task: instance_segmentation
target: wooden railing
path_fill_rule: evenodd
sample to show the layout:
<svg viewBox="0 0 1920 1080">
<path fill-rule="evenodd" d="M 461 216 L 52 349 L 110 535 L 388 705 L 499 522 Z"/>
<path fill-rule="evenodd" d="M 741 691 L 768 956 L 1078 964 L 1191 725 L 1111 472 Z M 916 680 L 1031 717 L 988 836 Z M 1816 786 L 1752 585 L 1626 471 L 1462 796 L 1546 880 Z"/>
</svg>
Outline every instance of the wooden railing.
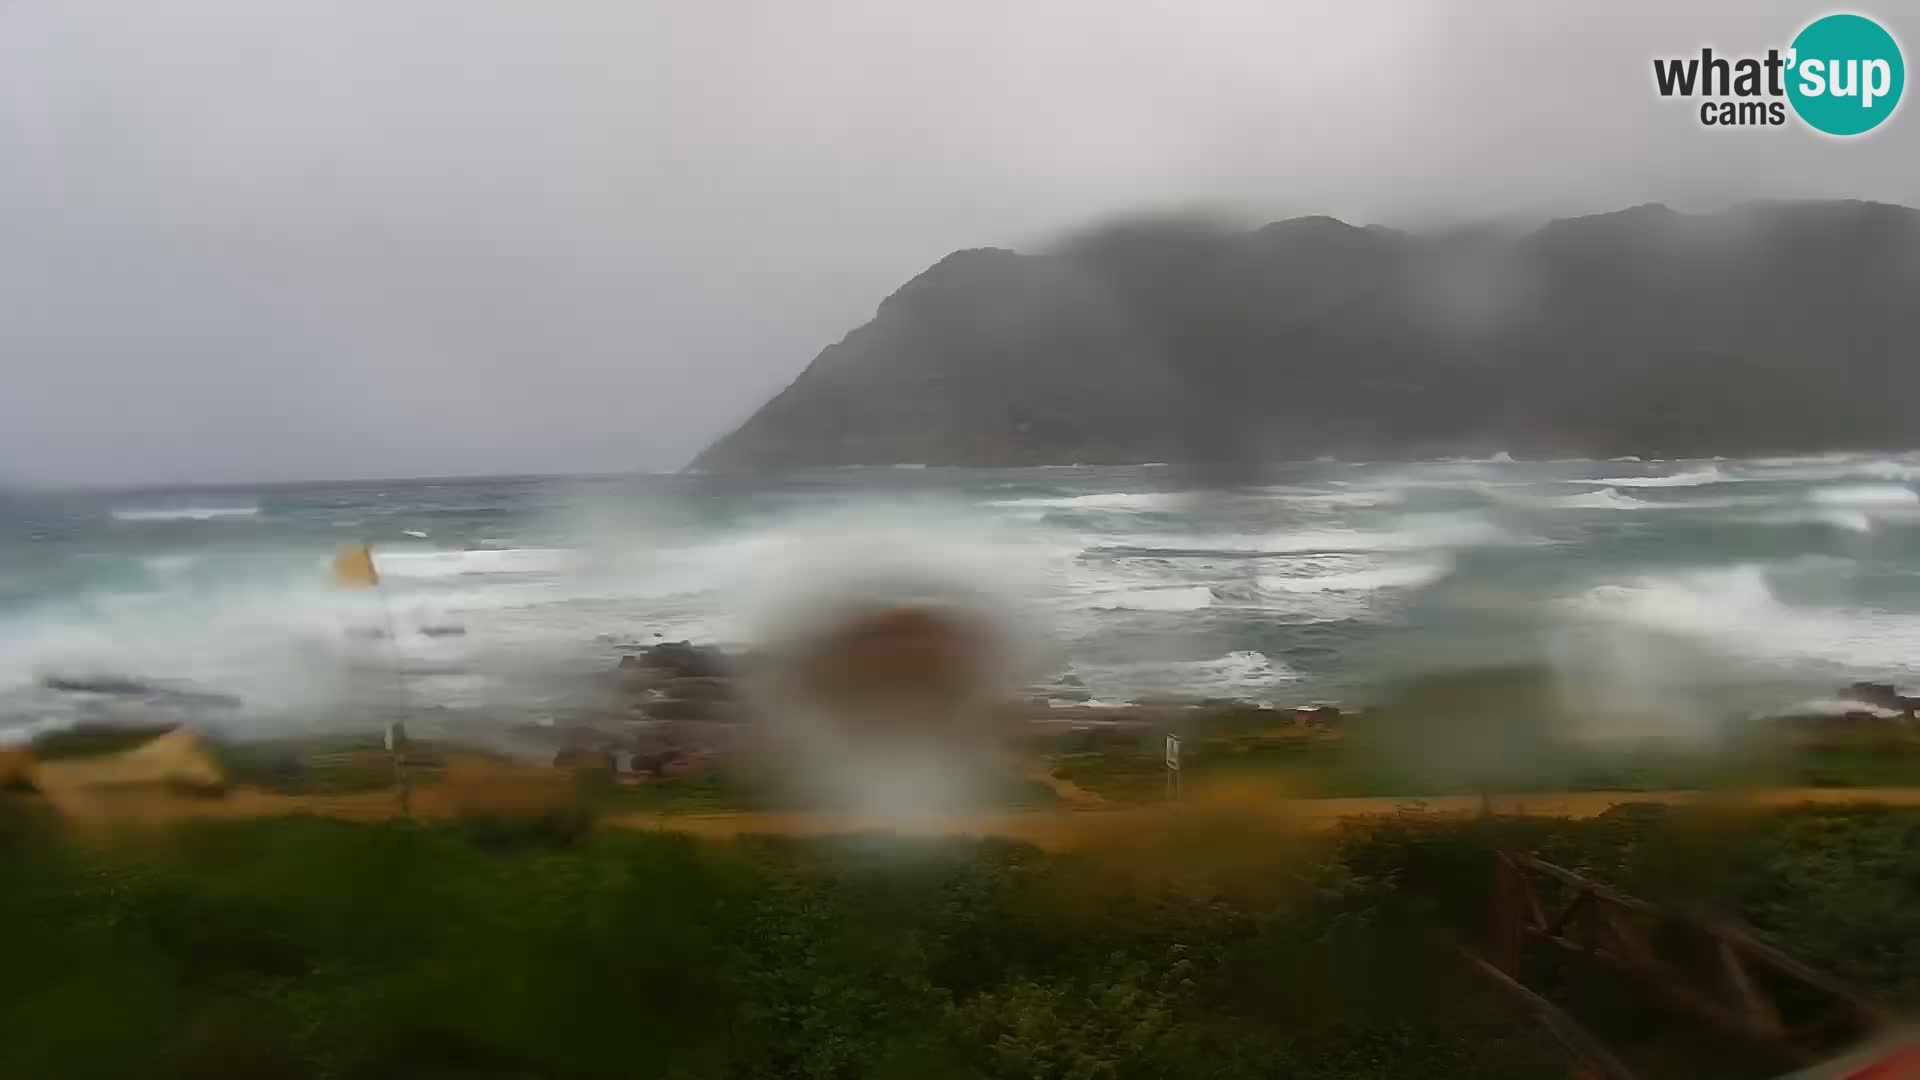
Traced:
<svg viewBox="0 0 1920 1080">
<path fill-rule="evenodd" d="M 1892 1020 L 1884 1011 L 1836 979 L 1773 947 L 1732 921 L 1653 904 L 1572 871 L 1526 854 L 1495 852 L 1493 862 L 1491 935 L 1486 955 L 1467 954 L 1474 967 L 1522 1005 L 1565 1046 L 1588 1076 L 1630 1080 L 1632 1074 L 1603 1043 L 1552 1002 L 1525 984 L 1529 943 L 1543 944 L 1559 954 L 1581 958 L 1608 969 L 1661 1005 L 1798 1066 L 1818 1059 L 1838 1048 L 1887 1029 Z"/>
</svg>

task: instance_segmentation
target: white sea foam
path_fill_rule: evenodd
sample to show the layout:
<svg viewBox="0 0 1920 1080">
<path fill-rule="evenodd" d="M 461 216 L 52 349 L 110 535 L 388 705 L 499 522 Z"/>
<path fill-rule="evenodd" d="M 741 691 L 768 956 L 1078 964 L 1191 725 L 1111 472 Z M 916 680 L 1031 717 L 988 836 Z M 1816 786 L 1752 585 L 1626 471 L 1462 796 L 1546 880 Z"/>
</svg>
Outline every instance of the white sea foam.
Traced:
<svg viewBox="0 0 1920 1080">
<path fill-rule="evenodd" d="M 1226 697 L 1265 702 L 1283 684 L 1299 679 L 1298 674 L 1257 650 L 1237 650 L 1215 658 L 1199 660 L 1153 660 L 1111 664 L 1076 663 L 1075 670 L 1098 700 L 1119 701 L 1147 693 L 1177 690 L 1198 696 Z"/>
<path fill-rule="evenodd" d="M 1366 592 L 1379 590 L 1420 588 L 1440 581 L 1452 572 L 1452 564 L 1448 561 L 1393 564 L 1357 571 L 1293 575 L 1262 574 L 1257 577 L 1257 585 L 1263 591 L 1273 593 L 1290 593 Z"/>
<path fill-rule="evenodd" d="M 1202 585 L 1110 590 L 1083 597 L 1076 601 L 1076 606 L 1093 610 L 1116 611 L 1158 611 L 1162 612 L 1195 611 L 1211 606 L 1215 599 L 1210 587 Z"/>
<path fill-rule="evenodd" d="M 1874 516 L 1862 510 L 1836 507 L 1811 512 L 1807 517 L 1811 521 L 1854 533 L 1870 533 L 1875 529 Z"/>
<path fill-rule="evenodd" d="M 130 522 L 180 521 L 208 521 L 222 519 L 237 519 L 257 516 L 261 510 L 256 505 L 242 506 L 129 507 L 111 509 L 111 516 L 116 520 Z"/>
<path fill-rule="evenodd" d="M 1805 504 L 1766 515 L 1756 519 L 1765 523 L 1783 525 L 1820 525 L 1858 534 L 1872 533 L 1883 526 L 1913 525 L 1920 522 L 1920 497 L 1906 487 L 1887 485 L 1858 485 L 1819 489 L 1809 493 Z"/>
<path fill-rule="evenodd" d="M 1001 508 L 1021 510 L 1055 510 L 1145 512 L 1176 510 L 1187 504 L 1204 499 L 1211 502 L 1246 501 L 1269 497 L 1291 504 L 1336 507 L 1368 507 L 1389 505 L 1404 501 L 1405 491 L 1399 484 L 1370 489 L 1335 490 L 1287 485 L 1277 485 L 1259 489 L 1256 494 L 1233 493 L 1160 492 L 1138 493 L 1114 492 L 1070 496 L 1022 498 L 999 500 L 991 504 Z"/>
<path fill-rule="evenodd" d="M 259 708 L 333 701 L 354 688 L 339 678 L 340 664 L 356 646 L 341 633 L 357 621 L 373 624 L 380 618 L 376 602 L 370 596 L 328 588 L 317 572 L 310 587 L 268 583 L 236 585 L 212 591 L 178 588 L 149 592 L 95 594 L 85 605 L 0 621 L 0 690 L 19 692 L 50 674 L 123 677 L 239 695 L 249 708 L 238 718 L 251 723 Z"/>
<path fill-rule="evenodd" d="M 1841 698 L 1825 698 L 1799 702 L 1775 711 L 1778 715 L 1795 716 L 1821 716 L 1842 717 L 1852 715 L 1865 714 L 1880 719 L 1898 719 L 1905 715 L 1902 711 L 1880 707 L 1863 701 Z"/>
<path fill-rule="evenodd" d="M 1284 531 L 1253 535 L 1241 533 L 1196 534 L 1131 534 L 1111 537 L 1090 550 L 1156 551 L 1169 553 L 1208 552 L 1263 554 L 1421 550 L 1442 550 L 1515 541 L 1487 519 L 1471 515 L 1427 514 L 1401 517 L 1394 528 L 1372 530 L 1331 528 Z"/>
<path fill-rule="evenodd" d="M 1664 475 L 1636 477 L 1616 477 L 1585 481 L 1611 487 L 1638 487 L 1647 488 L 1688 487 L 1727 482 L 1732 478 L 1715 465 L 1700 469 Z"/>
<path fill-rule="evenodd" d="M 1363 508 L 1392 505 L 1405 501 L 1406 493 L 1405 488 L 1396 485 L 1380 488 L 1334 491 L 1286 486 L 1269 487 L 1263 490 L 1287 503 L 1318 506 Z"/>
<path fill-rule="evenodd" d="M 1791 457 L 1752 459 L 1740 463 L 1740 471 L 1754 479 L 1793 481 L 1843 480 L 1849 478 L 1866 478 L 1890 481 L 1912 481 L 1920 478 L 1920 462 L 1910 458 L 1890 457 L 1870 457 L 1853 454 L 1828 454 Z"/>
<path fill-rule="evenodd" d="M 1652 503 L 1624 495 L 1612 487 L 1606 487 L 1593 492 L 1561 497 L 1550 500 L 1552 505 L 1572 509 L 1596 509 L 1635 510 L 1657 508 L 1663 504 Z"/>
<path fill-rule="evenodd" d="M 1920 479 L 1920 465 L 1913 462 L 1881 459 L 1862 463 L 1859 467 L 1859 474 L 1888 480 L 1909 481 Z"/>
<path fill-rule="evenodd" d="M 1812 465 L 1831 465 L 1853 460 L 1857 455 L 1842 452 L 1818 454 L 1766 456 L 1746 459 L 1745 464 L 1752 467 L 1773 468 L 1791 468 Z"/>
<path fill-rule="evenodd" d="M 1905 485 L 1895 484 L 1859 484 L 1818 488 L 1808 494 L 1809 500 L 1819 505 L 1867 508 L 1920 506 L 1920 494 Z"/>
<path fill-rule="evenodd" d="M 1567 609 L 1582 616 L 1696 639 L 1702 646 L 1741 656 L 1768 661 L 1815 660 L 1858 669 L 1914 670 L 1920 661 L 1920 615 L 1857 608 L 1792 605 L 1779 600 L 1769 580 L 1767 568 L 1757 563 L 1713 569 L 1645 576 L 1627 582 L 1596 585 L 1569 599 Z"/>
<path fill-rule="evenodd" d="M 560 549 L 487 549 L 428 551 L 386 548 L 376 548 L 374 554 L 376 568 L 383 578 L 439 578 L 489 574 L 548 574 L 572 569 L 579 565 L 581 557 L 578 552 Z"/>
<path fill-rule="evenodd" d="M 1075 496 L 1022 498 L 995 501 L 992 505 L 1012 509 L 1037 509 L 1147 511 L 1164 509 L 1177 504 L 1185 496 L 1180 493 L 1098 493 Z"/>
<path fill-rule="evenodd" d="M 190 554 L 170 554 L 151 556 L 142 559 L 143 564 L 149 572 L 159 576 L 165 576 L 179 574 L 193 567 L 199 560 L 198 556 Z"/>
</svg>

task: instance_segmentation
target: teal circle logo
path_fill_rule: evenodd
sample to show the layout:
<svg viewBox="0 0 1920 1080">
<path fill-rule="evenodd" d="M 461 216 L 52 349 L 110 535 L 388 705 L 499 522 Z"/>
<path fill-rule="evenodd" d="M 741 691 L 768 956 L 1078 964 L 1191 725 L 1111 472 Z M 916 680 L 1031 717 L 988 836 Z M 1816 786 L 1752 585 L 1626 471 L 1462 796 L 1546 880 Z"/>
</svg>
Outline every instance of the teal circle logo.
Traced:
<svg viewBox="0 0 1920 1080">
<path fill-rule="evenodd" d="M 1904 61 L 1898 45 L 1889 32 L 1872 20 L 1855 14 L 1833 14 L 1810 23 L 1793 39 L 1787 93 L 1795 112 L 1810 126 L 1828 135 L 1851 136 L 1868 132 L 1884 121 L 1897 107 L 1904 85 Z"/>
</svg>

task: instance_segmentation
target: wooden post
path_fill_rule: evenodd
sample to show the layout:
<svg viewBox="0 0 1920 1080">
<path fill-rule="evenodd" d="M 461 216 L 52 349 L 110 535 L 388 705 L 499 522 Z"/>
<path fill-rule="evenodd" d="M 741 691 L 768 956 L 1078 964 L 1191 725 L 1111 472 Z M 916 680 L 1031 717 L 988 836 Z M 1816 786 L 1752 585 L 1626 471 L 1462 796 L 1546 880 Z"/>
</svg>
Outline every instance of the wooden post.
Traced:
<svg viewBox="0 0 1920 1080">
<path fill-rule="evenodd" d="M 1634 1080 L 1634 1074 L 1612 1054 L 1610 1050 L 1556 1006 L 1483 959 L 1466 950 L 1461 952 L 1470 965 L 1523 1006 L 1575 1059 L 1575 1076 L 1599 1077 L 1603 1080 Z"/>
<path fill-rule="evenodd" d="M 1491 885 L 1492 921 L 1489 942 L 1489 961 L 1506 974 L 1517 977 L 1519 973 L 1519 960 L 1525 927 L 1528 884 L 1505 853 L 1496 851 L 1493 856 Z"/>
<path fill-rule="evenodd" d="M 386 725 L 385 742 L 393 764 L 401 816 L 410 816 L 410 780 L 406 766 L 406 735 L 403 721 L 393 720 Z"/>
<path fill-rule="evenodd" d="M 1165 761 L 1167 781 L 1167 797 L 1169 801 L 1177 801 L 1181 792 L 1181 740 L 1179 736 L 1170 733 L 1166 735 L 1165 752 Z"/>
</svg>

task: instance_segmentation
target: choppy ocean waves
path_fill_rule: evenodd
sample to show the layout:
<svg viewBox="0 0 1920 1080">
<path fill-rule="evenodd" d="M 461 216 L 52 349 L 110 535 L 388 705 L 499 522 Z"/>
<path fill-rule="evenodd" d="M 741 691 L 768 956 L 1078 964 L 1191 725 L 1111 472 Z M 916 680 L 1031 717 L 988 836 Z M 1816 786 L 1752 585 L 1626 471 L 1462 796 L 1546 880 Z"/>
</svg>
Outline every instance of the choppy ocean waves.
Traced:
<svg viewBox="0 0 1920 1080">
<path fill-rule="evenodd" d="M 580 566 L 581 552 L 561 549 L 529 548 L 445 550 L 383 548 L 376 552 L 375 561 L 378 572 L 386 578 L 432 579 L 476 575 L 556 574 Z"/>
<path fill-rule="evenodd" d="M 1738 659 L 1772 663 L 1813 661 L 1848 670 L 1877 670 L 1889 675 L 1914 670 L 1920 663 L 1920 610 L 1893 611 L 1868 603 L 1793 602 L 1782 598 L 1779 581 L 1797 572 L 1795 562 L 1780 564 L 1745 563 L 1633 576 L 1625 580 L 1591 585 L 1559 601 L 1575 616 L 1685 640 L 1698 647 Z"/>
<path fill-rule="evenodd" d="M 1161 469 L 914 470 L 907 500 L 899 473 L 855 470 L 760 492 L 605 498 L 545 487 L 517 497 L 511 482 L 450 482 L 147 497 L 122 495 L 63 507 L 58 529 L 15 521 L 0 545 L 0 728 L 61 722 L 63 701 L 43 687 L 48 674 L 155 680 L 241 696 L 237 720 L 270 731 L 279 709 L 326 713 L 399 664 L 415 706 L 483 702 L 511 709 L 544 709 L 617 659 L 609 642 L 691 639 L 750 645 L 769 611 L 813 583 L 892 573 L 989 586 L 1019 600 L 1023 622 L 1104 701 L 1154 691 L 1286 701 L 1328 685 L 1364 687 L 1432 663 L 1524 661 L 1560 625 L 1600 634 L 1600 643 L 1684 641 L 1707 653 L 1790 672 L 1892 678 L 1920 666 L 1920 552 L 1907 541 L 1920 521 L 1920 455 L 1854 454 L 1715 461 L 1313 463 L 1222 493 L 1166 490 L 1180 474 Z M 385 586 L 374 598 L 331 589 L 326 566 L 339 543 L 371 537 Z"/>
<path fill-rule="evenodd" d="M 1226 698 L 1265 704 L 1279 702 L 1300 676 L 1282 663 L 1257 650 L 1236 650 L 1217 657 L 1191 660 L 1153 660 L 1119 663 L 1075 662 L 1069 673 L 1084 684 L 1097 703 L 1120 704 L 1140 696 L 1173 692 L 1200 698 Z"/>
<path fill-rule="evenodd" d="M 1296 553 L 1437 550 L 1526 541 L 1483 515 L 1439 513 L 1401 516 L 1376 527 L 1352 528 L 1311 526 L 1293 529 L 1152 533 L 1133 532 L 1095 535 L 1088 550 L 1096 552 L 1134 553 L 1277 555 Z"/>
</svg>

